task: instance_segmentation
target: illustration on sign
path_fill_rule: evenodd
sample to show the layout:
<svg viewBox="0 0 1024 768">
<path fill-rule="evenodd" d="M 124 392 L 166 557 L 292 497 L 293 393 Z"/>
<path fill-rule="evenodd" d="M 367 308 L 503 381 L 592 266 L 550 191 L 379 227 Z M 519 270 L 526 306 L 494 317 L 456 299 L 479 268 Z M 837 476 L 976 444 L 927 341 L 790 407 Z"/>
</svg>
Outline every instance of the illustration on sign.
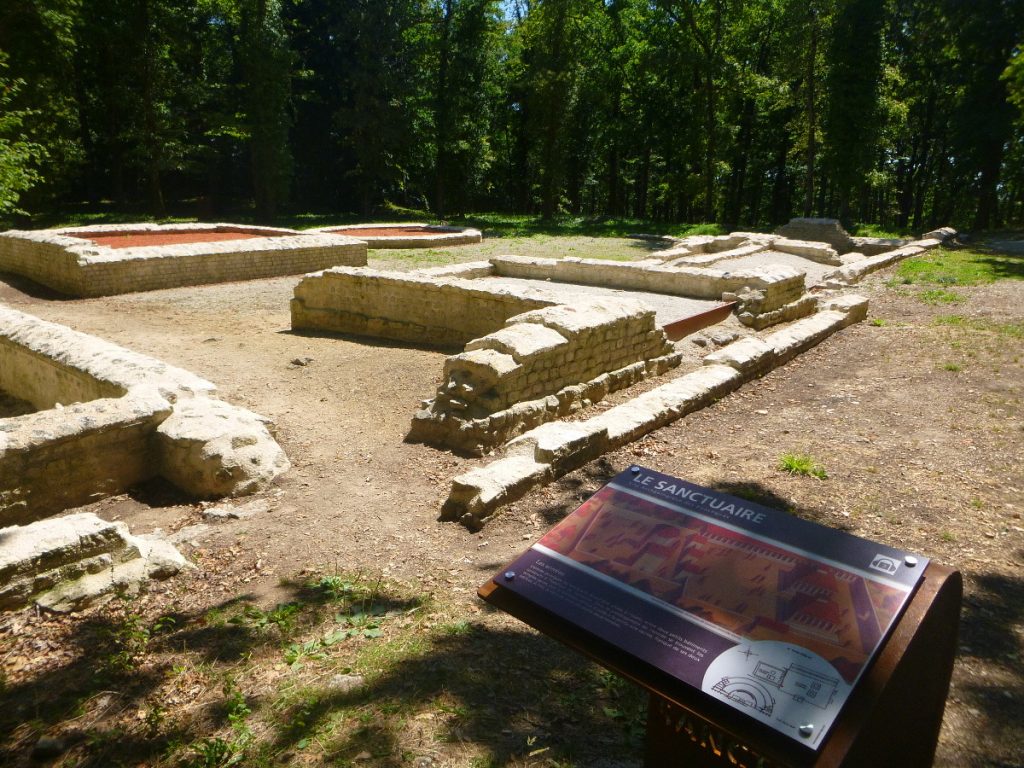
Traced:
<svg viewBox="0 0 1024 768">
<path fill-rule="evenodd" d="M 848 696 L 905 605 L 928 561 L 659 473 L 635 467 L 610 482 L 529 549 L 508 571 L 501 585 L 663 671 L 811 748 L 818 748 Z"/>
</svg>

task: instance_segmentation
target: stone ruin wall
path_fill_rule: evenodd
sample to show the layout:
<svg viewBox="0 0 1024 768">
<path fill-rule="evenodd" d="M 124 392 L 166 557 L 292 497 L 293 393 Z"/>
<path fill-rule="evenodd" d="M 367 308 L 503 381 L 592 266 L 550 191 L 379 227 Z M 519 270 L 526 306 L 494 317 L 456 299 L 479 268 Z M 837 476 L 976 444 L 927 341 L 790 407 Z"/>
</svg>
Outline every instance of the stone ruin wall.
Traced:
<svg viewBox="0 0 1024 768">
<path fill-rule="evenodd" d="M 462 346 L 471 340 L 502 328 L 507 320 L 515 315 L 554 304 L 551 300 L 529 291 L 514 292 L 507 289 L 491 288 L 481 281 L 416 274 L 399 274 L 364 268 L 335 268 L 306 276 L 296 288 L 291 304 L 292 327 L 297 330 L 310 329 L 381 338 L 434 346 Z"/>
<path fill-rule="evenodd" d="M 12 395 L 45 410 L 0 420 L 0 525 L 21 524 L 125 490 L 160 474 L 198 498 L 255 492 L 288 468 L 288 461 L 273 439 L 263 418 L 210 397 L 216 387 L 201 378 L 117 346 L 13 310 L 0 308 L 0 387 Z"/>
<path fill-rule="evenodd" d="M 681 357 L 655 322 L 655 313 L 634 299 L 605 299 L 578 305 L 558 305 L 511 317 L 504 328 L 469 342 L 464 352 L 446 359 L 443 380 L 435 398 L 414 416 L 408 439 L 479 454 L 494 448 L 534 426 L 564 416 L 647 377 L 662 373 L 679 364 Z"/>
<path fill-rule="evenodd" d="M 669 267 L 659 264 L 619 262 L 578 258 L 552 259 L 509 256 L 501 256 L 491 260 L 497 274 L 503 276 L 581 284 L 713 300 L 721 299 L 723 293 L 752 289 L 764 293 L 764 311 L 777 309 L 800 298 L 805 292 L 804 275 L 791 267 L 770 265 L 756 269 L 732 271 L 691 267 Z"/>
<path fill-rule="evenodd" d="M 322 227 L 304 231 L 311 233 L 324 233 L 328 234 L 338 231 L 344 231 L 348 237 L 363 238 L 372 249 L 407 249 L 438 248 L 480 243 L 483 239 L 482 232 L 478 229 L 437 225 L 415 222 L 403 222 L 399 223 L 378 223 Z M 375 230 L 387 228 L 420 228 L 429 230 L 430 234 L 420 234 L 413 236 L 404 236 L 400 234 L 388 235 L 360 236 L 359 229 Z"/>
<path fill-rule="evenodd" d="M 0 233 L 0 271 L 21 275 L 61 293 L 79 297 L 94 297 L 185 286 L 263 278 L 305 273 L 338 265 L 365 265 L 367 246 L 360 240 L 335 235 L 305 234 L 299 231 L 223 224 L 189 224 L 169 225 L 137 224 L 133 225 L 104 225 L 33 231 L 11 231 Z M 226 231 L 275 235 L 245 240 L 151 246 L 113 249 L 71 235 L 86 233 L 106 234 L 115 233 L 186 232 L 191 231 Z"/>
</svg>

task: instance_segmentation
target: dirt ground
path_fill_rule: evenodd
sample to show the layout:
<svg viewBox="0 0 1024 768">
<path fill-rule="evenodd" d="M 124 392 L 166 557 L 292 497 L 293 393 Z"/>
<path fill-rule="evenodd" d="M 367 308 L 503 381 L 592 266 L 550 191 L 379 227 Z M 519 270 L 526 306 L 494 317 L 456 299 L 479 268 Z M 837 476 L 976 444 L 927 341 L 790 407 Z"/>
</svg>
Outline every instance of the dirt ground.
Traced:
<svg viewBox="0 0 1024 768">
<path fill-rule="evenodd" d="M 175 536 L 198 569 L 154 589 L 148 600 L 181 609 L 215 605 L 244 592 L 265 607 L 283 600 L 282 580 L 304 572 L 373 572 L 443 594 L 468 619 L 490 629 L 509 627 L 511 619 L 480 610 L 475 589 L 613 474 L 637 463 L 726 491 L 737 491 L 819 522 L 936 559 L 961 570 L 967 580 L 959 650 L 936 766 L 1024 766 L 1024 520 L 1024 340 L 997 330 L 1024 321 L 1024 280 L 956 289 L 966 300 L 953 306 L 923 303 L 917 286 L 892 286 L 882 272 L 857 289 L 871 299 L 869 321 L 842 331 L 808 353 L 717 403 L 510 505 L 479 534 L 435 521 L 452 477 L 483 461 L 403 442 L 413 412 L 437 387 L 445 352 L 350 338 L 291 333 L 287 304 L 298 277 L 168 290 L 92 300 L 64 300 L 9 276 L 0 276 L 0 302 L 185 368 L 217 384 L 221 398 L 272 418 L 293 469 L 256 502 L 258 515 L 211 523 L 202 514 L 213 504 L 193 504 L 159 483 L 87 507 L 107 519 L 124 519 L 137 534 L 159 529 Z M 10 686 L 61 664 L 40 651 L 60 641 L 48 618 L 22 612 L 0 625 L 0 657 Z M 809 454 L 828 472 L 825 479 L 783 473 L 777 463 L 784 452 Z M 466 746 L 457 742 L 424 765 L 460 765 Z M 589 738 L 594 734 L 568 727 L 548 731 L 550 742 Z M 584 757 L 579 765 L 636 765 L 628 753 L 620 762 Z M 216 506 L 252 509 L 253 500 L 239 498 Z M 913 722 L 913 697 L 907 697 L 908 724 Z"/>
</svg>

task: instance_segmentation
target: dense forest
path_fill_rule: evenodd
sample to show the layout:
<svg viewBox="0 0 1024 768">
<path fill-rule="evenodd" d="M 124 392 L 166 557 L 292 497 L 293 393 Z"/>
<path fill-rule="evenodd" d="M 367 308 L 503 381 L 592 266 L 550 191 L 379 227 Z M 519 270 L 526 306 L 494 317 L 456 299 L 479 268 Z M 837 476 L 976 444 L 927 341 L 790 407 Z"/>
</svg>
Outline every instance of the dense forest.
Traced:
<svg viewBox="0 0 1024 768">
<path fill-rule="evenodd" d="M 0 212 L 40 213 L 82 204 L 163 214 L 184 211 L 209 219 L 249 209 L 258 220 L 271 221 L 286 210 L 380 215 L 387 205 L 422 210 L 439 219 L 479 210 L 640 218 L 764 228 L 797 215 L 823 215 L 917 231 L 939 224 L 984 229 L 1024 221 L 1024 0 L 354 0 L 5 0 L 0 6 Z"/>
</svg>

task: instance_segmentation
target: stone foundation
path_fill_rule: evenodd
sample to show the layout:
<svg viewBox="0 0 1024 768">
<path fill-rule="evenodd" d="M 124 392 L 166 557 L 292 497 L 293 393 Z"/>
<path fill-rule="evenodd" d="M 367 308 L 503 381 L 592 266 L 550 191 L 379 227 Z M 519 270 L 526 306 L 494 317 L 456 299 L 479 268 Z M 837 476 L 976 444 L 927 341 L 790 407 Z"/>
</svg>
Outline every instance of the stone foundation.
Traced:
<svg viewBox="0 0 1024 768">
<path fill-rule="evenodd" d="M 146 579 L 170 577 L 189 565 L 171 544 L 159 539 L 131 536 L 123 522 L 106 522 L 91 514 L 76 514 L 33 523 L 29 525 L 0 528 L 0 610 L 16 610 L 32 603 L 57 611 L 76 610 L 109 598 L 116 592 L 135 592 Z"/>
<path fill-rule="evenodd" d="M 568 423 L 547 423 L 527 432 L 508 443 L 501 458 L 456 477 L 452 483 L 449 496 L 442 508 L 440 519 L 458 521 L 473 530 L 479 529 L 504 505 L 522 497 L 533 488 L 550 482 L 607 452 L 616 449 L 713 402 L 740 387 L 743 383 L 780 365 L 841 329 L 865 318 L 868 300 L 855 296 L 845 296 L 826 304 L 823 311 L 799 321 L 763 339 L 750 338 L 738 340 L 706 359 L 703 367 L 679 377 L 636 398 L 583 421 Z"/>
<path fill-rule="evenodd" d="M 273 439 L 266 419 L 212 398 L 214 385 L 188 372 L 67 328 L 0 306 L 0 388 L 42 410 L 34 413 L 0 420 L 0 525 L 21 524 L 119 492 L 158 475 L 167 478 L 190 494 L 201 498 L 250 493 L 263 488 L 288 467 L 287 458 Z"/>
<path fill-rule="evenodd" d="M 758 269 L 731 271 L 719 269 L 701 269 L 694 267 L 670 267 L 658 264 L 618 262 L 569 258 L 559 260 L 510 256 L 501 256 L 491 260 L 497 274 L 504 276 L 601 286 L 616 289 L 645 291 L 703 299 L 720 299 L 723 293 L 752 289 L 764 292 L 766 310 L 775 309 L 799 298 L 805 291 L 803 274 L 789 267 L 769 265 Z"/>
<path fill-rule="evenodd" d="M 417 223 L 378 223 L 376 224 L 346 225 L 313 229 L 305 232 L 324 234 L 339 234 L 364 241 L 371 249 L 403 249 L 448 247 L 482 242 L 482 233 L 475 229 Z M 386 229 L 396 229 L 395 234 L 369 234 L 371 232 Z M 399 231 L 403 229 L 421 230 L 413 235 L 404 235 Z M 366 230 L 367 234 L 362 234 L 359 230 Z"/>
<path fill-rule="evenodd" d="M 377 337 L 433 346 L 461 346 L 473 339 L 500 330 L 509 318 L 531 310 L 553 305 L 552 301 L 527 291 L 512 292 L 506 289 L 488 287 L 483 281 L 405 273 L 382 272 L 366 268 L 335 268 L 305 277 L 295 290 L 291 305 L 292 328 L 298 330 L 312 329 L 364 336 Z"/>
<path fill-rule="evenodd" d="M 677 365 L 680 359 L 665 334 L 655 326 L 655 313 L 636 300 L 597 300 L 580 306 L 555 306 L 512 317 L 503 329 L 469 342 L 464 353 L 448 358 L 439 392 L 414 418 L 408 439 L 480 454 L 541 423 L 564 416 L 651 375 L 657 375 Z"/>
<path fill-rule="evenodd" d="M 92 297 L 193 285 L 299 274 L 338 265 L 366 265 L 366 244 L 358 239 L 323 234 L 304 234 L 293 230 L 220 224 L 134 224 L 93 226 L 34 231 L 11 231 L 0 233 L 0 271 L 18 274 L 64 294 L 80 297 Z M 203 232 L 259 235 L 246 239 L 116 248 L 96 244 L 85 237 L 90 234 L 106 237 L 116 234 L 135 235 L 154 233 L 183 234 Z"/>
</svg>

